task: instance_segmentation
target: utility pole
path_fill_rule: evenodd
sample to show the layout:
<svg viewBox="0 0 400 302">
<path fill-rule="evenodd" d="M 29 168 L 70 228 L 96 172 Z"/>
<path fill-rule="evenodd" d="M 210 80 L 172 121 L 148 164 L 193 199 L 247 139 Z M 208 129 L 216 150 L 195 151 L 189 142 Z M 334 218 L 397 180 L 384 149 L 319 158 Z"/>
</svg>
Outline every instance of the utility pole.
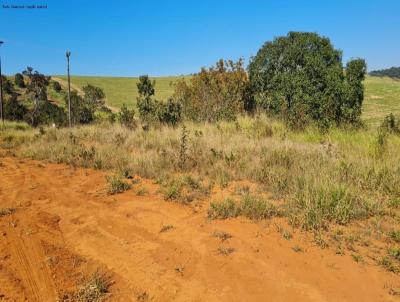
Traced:
<svg viewBox="0 0 400 302">
<path fill-rule="evenodd" d="M 69 123 L 69 128 L 73 127 L 72 126 L 71 121 L 71 104 L 70 87 L 70 55 L 71 55 L 70 51 L 68 51 L 66 52 L 67 62 L 67 66 L 68 84 L 68 105 Z"/>
<path fill-rule="evenodd" d="M 3 126 L 4 126 L 4 122 L 3 105 L 3 85 L 2 80 L 1 63 L 1 55 L 0 57 L 0 114 Z M 1 41 L 0 41 L 0 46 L 5 42 Z"/>
</svg>

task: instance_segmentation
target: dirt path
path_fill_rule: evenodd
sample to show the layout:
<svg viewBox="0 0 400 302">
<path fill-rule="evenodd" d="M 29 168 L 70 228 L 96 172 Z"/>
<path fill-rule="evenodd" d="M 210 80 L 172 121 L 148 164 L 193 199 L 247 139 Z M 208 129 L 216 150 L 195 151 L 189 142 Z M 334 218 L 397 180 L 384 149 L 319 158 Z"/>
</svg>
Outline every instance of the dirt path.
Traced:
<svg viewBox="0 0 400 302">
<path fill-rule="evenodd" d="M 79 274 L 100 266 L 112 274 L 115 281 L 109 300 L 114 301 L 375 301 L 398 301 L 388 293 L 391 287 L 399 287 L 399 277 L 378 267 L 359 264 L 353 261 L 350 255 L 340 256 L 329 250 L 323 250 L 308 243 L 307 235 L 297 232 L 292 240 L 286 241 L 276 230 L 275 224 L 284 223 L 278 219 L 255 224 L 245 219 L 236 219 L 221 221 L 208 221 L 205 217 L 206 204 L 195 213 L 191 207 L 166 202 L 156 193 L 157 187 L 150 181 L 143 180 L 142 184 L 150 193 L 145 196 L 136 196 L 134 189 L 119 195 L 109 196 L 104 192 L 105 182 L 103 172 L 71 168 L 63 165 L 45 164 L 34 161 L 11 158 L 0 158 L 0 208 L 15 207 L 17 212 L 0 218 L 0 297 L 7 301 L 54 301 L 58 291 L 71 288 Z M 216 229 L 227 232 L 234 237 L 223 242 L 211 235 Z M 234 248 L 234 252 L 226 256 L 217 252 L 221 246 Z M 305 252 L 295 252 L 292 247 L 299 244 Z M 74 259 L 83 259 L 84 264 L 76 267 Z M 164 225 L 173 225 L 172 229 L 159 232 Z"/>
</svg>

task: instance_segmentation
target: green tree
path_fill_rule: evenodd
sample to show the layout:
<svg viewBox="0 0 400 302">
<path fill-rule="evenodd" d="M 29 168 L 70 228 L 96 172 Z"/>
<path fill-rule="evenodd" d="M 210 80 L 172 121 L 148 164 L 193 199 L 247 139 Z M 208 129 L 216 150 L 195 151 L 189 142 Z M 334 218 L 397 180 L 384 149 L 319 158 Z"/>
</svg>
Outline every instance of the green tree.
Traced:
<svg viewBox="0 0 400 302">
<path fill-rule="evenodd" d="M 127 104 L 123 104 L 118 115 L 118 119 L 121 125 L 126 127 L 130 129 L 132 129 L 136 127 L 136 125 L 134 117 L 135 112 L 134 109 L 130 109 L 125 105 Z"/>
<path fill-rule="evenodd" d="M 157 101 L 153 99 L 155 92 L 155 81 L 151 81 L 147 75 L 139 76 L 139 81 L 137 84 L 138 92 L 139 96 L 137 98 L 137 106 L 140 118 L 146 122 L 153 122 L 157 120 Z"/>
<path fill-rule="evenodd" d="M 346 67 L 345 86 L 345 96 L 344 100 L 342 104 L 342 110 L 343 114 L 342 119 L 344 122 L 353 123 L 358 123 L 361 115 L 361 110 L 364 97 L 364 91 L 363 80 L 365 79 L 366 69 L 366 62 L 362 59 L 355 59 L 347 63 Z"/>
<path fill-rule="evenodd" d="M 23 75 L 25 75 L 28 79 L 26 87 L 27 94 L 33 103 L 30 121 L 32 126 L 37 126 L 39 122 L 40 109 L 43 107 L 40 103 L 43 102 L 48 102 L 47 97 L 47 86 L 49 85 L 50 77 L 47 77 L 37 71 L 34 71 L 32 67 L 27 67 L 27 69 L 23 71 Z"/>
<path fill-rule="evenodd" d="M 16 75 L 15 73 L 14 81 L 15 85 L 20 88 L 25 88 L 25 83 L 23 75 L 21 73 L 17 73 Z"/>
<path fill-rule="evenodd" d="M 363 60 L 356 60 L 348 63 L 351 76 L 345 76 L 342 64 L 342 52 L 334 48 L 327 37 L 322 37 L 315 33 L 303 32 L 289 32 L 287 36 L 276 38 L 272 41 L 265 43 L 251 61 L 248 68 L 251 85 L 257 105 L 273 114 L 277 114 L 285 119 L 291 127 L 302 128 L 310 121 L 315 120 L 320 126 L 329 127 L 333 122 L 338 124 L 344 121 L 354 122 L 359 116 L 361 112 L 356 107 L 362 103 L 362 92 L 363 88 L 359 81 L 365 74 L 365 69 L 361 68 Z M 351 119 L 345 117 L 345 110 L 350 111 Z"/>
<path fill-rule="evenodd" d="M 91 123 L 94 119 L 94 112 L 92 109 L 85 100 L 85 99 L 80 96 L 77 92 L 78 91 L 72 91 L 71 94 L 71 118 L 72 122 L 74 125 L 79 124 L 84 124 Z M 69 96 L 65 95 L 64 100 L 67 107 L 68 105 L 68 97 Z"/>
<path fill-rule="evenodd" d="M 2 80 L 2 84 L 3 92 L 6 94 L 13 95 L 15 93 L 13 84 L 6 76 L 2 75 L 1 75 Z"/>
<path fill-rule="evenodd" d="M 180 103 L 175 101 L 174 100 L 173 98 L 169 98 L 166 103 L 159 103 L 159 105 L 157 115 L 159 122 L 170 125 L 175 126 L 181 122 L 182 118 L 182 108 Z"/>
<path fill-rule="evenodd" d="M 55 81 L 52 81 L 52 86 L 53 90 L 59 93 L 60 91 L 61 93 L 62 88 L 59 82 Z"/>
<path fill-rule="evenodd" d="M 139 96 L 140 97 L 150 97 L 154 95 L 155 93 L 155 80 L 151 81 L 148 75 L 142 75 L 141 77 L 140 75 L 137 85 Z"/>
<path fill-rule="evenodd" d="M 105 105 L 105 94 L 103 90 L 100 88 L 89 84 L 85 86 L 82 89 L 84 93 L 84 100 L 86 104 L 89 108 L 94 111 L 101 108 L 101 107 Z"/>
<path fill-rule="evenodd" d="M 28 110 L 25 105 L 21 102 L 19 102 L 17 98 L 17 94 L 13 94 L 9 99 L 4 102 L 4 113 L 5 117 L 9 120 L 18 121 L 24 120 L 24 119 L 28 112 Z"/>
</svg>

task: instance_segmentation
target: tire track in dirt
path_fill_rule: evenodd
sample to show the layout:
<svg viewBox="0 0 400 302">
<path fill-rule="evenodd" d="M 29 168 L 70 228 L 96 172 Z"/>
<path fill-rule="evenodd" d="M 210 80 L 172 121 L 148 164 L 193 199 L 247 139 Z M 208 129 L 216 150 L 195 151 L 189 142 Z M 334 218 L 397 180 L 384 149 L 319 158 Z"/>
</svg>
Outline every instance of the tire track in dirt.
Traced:
<svg viewBox="0 0 400 302">
<path fill-rule="evenodd" d="M 388 286 L 399 287 L 399 277 L 372 266 L 365 266 L 355 263 L 350 255 L 342 256 L 335 255 L 334 251 L 322 250 L 312 245 L 306 233 L 297 232 L 290 242 L 284 239 L 275 230 L 274 223 L 286 223 L 278 219 L 255 223 L 241 218 L 222 221 L 209 221 L 205 218 L 208 202 L 204 203 L 196 213 L 189 207 L 163 201 L 152 181 L 142 180 L 142 185 L 150 193 L 145 196 L 136 196 L 132 190 L 111 197 L 104 194 L 104 172 L 89 170 L 75 169 L 61 165 L 49 164 L 39 166 L 37 162 L 27 160 L 17 166 L 16 159 L 5 158 L 4 180 L 0 185 L 0 203 L 19 202 L 10 199 L 30 200 L 26 215 L 39 215 L 44 211 L 51 217 L 59 217 L 56 224 L 44 216 L 50 227 L 40 236 L 48 241 L 55 241 L 54 237 L 46 237 L 57 231 L 62 239 L 57 240 L 57 244 L 71 252 L 105 267 L 113 273 L 118 286 L 111 297 L 111 301 L 135 301 L 135 297 L 147 297 L 149 301 L 345 301 L 395 301 L 394 297 L 388 294 Z M 27 264 L 25 258 L 31 254 L 18 256 L 18 265 L 28 272 L 22 278 L 36 296 L 49 294 L 53 286 L 45 272 L 36 272 L 40 265 L 41 252 L 40 243 L 33 241 L 20 241 L 14 240 L 14 249 L 33 249 L 33 261 Z M 223 243 L 211 235 L 215 230 L 223 230 L 234 236 Z M 225 256 L 216 252 L 220 246 L 233 247 L 234 253 Z M 304 253 L 295 253 L 291 248 L 296 244 L 302 245 Z M 168 232 L 160 232 L 163 225 L 174 225 Z M 29 189 L 30 181 L 35 184 L 35 189 Z M 11 269 L 15 262 L 6 262 Z M 33 225 L 40 228 L 40 220 Z M 22 184 L 25 176 L 24 188 Z M 43 290 L 43 283 L 47 284 Z"/>
<path fill-rule="evenodd" d="M 39 302 L 44 301 L 55 301 L 56 297 L 55 286 L 49 270 L 44 263 L 45 256 L 40 242 L 34 239 L 30 239 L 29 237 L 21 238 L 21 236 L 13 231 L 11 231 L 9 235 L 11 239 L 11 247 L 12 255 L 16 256 L 17 265 L 20 269 L 21 274 L 20 276 L 28 292 L 28 296 L 31 296 L 31 301 L 35 301 Z M 24 224 L 21 221 L 19 223 Z"/>
</svg>

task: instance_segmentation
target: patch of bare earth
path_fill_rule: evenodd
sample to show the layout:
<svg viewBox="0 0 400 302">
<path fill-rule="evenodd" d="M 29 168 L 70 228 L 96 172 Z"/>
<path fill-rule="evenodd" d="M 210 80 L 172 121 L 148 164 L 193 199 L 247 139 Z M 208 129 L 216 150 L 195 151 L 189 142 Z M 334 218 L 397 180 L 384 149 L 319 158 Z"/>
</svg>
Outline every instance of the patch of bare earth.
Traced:
<svg viewBox="0 0 400 302">
<path fill-rule="evenodd" d="M 66 166 L 12 158 L 2 158 L 3 165 L 0 169 L 0 208 L 15 208 L 13 212 L 0 217 L 0 300 L 9 301 L 56 301 L 63 293 L 76 292 L 89 276 L 99 269 L 110 278 L 110 288 L 103 297 L 109 301 L 395 301 L 396 297 L 390 294 L 390 288 L 399 288 L 400 282 L 398 276 L 379 267 L 355 262 L 350 254 L 341 256 L 329 249 L 322 249 L 313 244 L 309 234 L 291 230 L 294 235 L 290 240 L 277 231 L 277 225 L 289 228 L 283 219 L 274 219 L 255 223 L 243 218 L 210 221 L 206 217 L 208 203 L 204 202 L 195 211 L 189 206 L 164 201 L 153 182 L 142 179 L 141 186 L 147 189 L 148 194 L 139 197 L 132 189 L 117 195 L 106 195 L 105 173 L 97 171 L 71 168 Z M 223 198 L 226 192 L 213 192 L 215 198 Z"/>
</svg>

